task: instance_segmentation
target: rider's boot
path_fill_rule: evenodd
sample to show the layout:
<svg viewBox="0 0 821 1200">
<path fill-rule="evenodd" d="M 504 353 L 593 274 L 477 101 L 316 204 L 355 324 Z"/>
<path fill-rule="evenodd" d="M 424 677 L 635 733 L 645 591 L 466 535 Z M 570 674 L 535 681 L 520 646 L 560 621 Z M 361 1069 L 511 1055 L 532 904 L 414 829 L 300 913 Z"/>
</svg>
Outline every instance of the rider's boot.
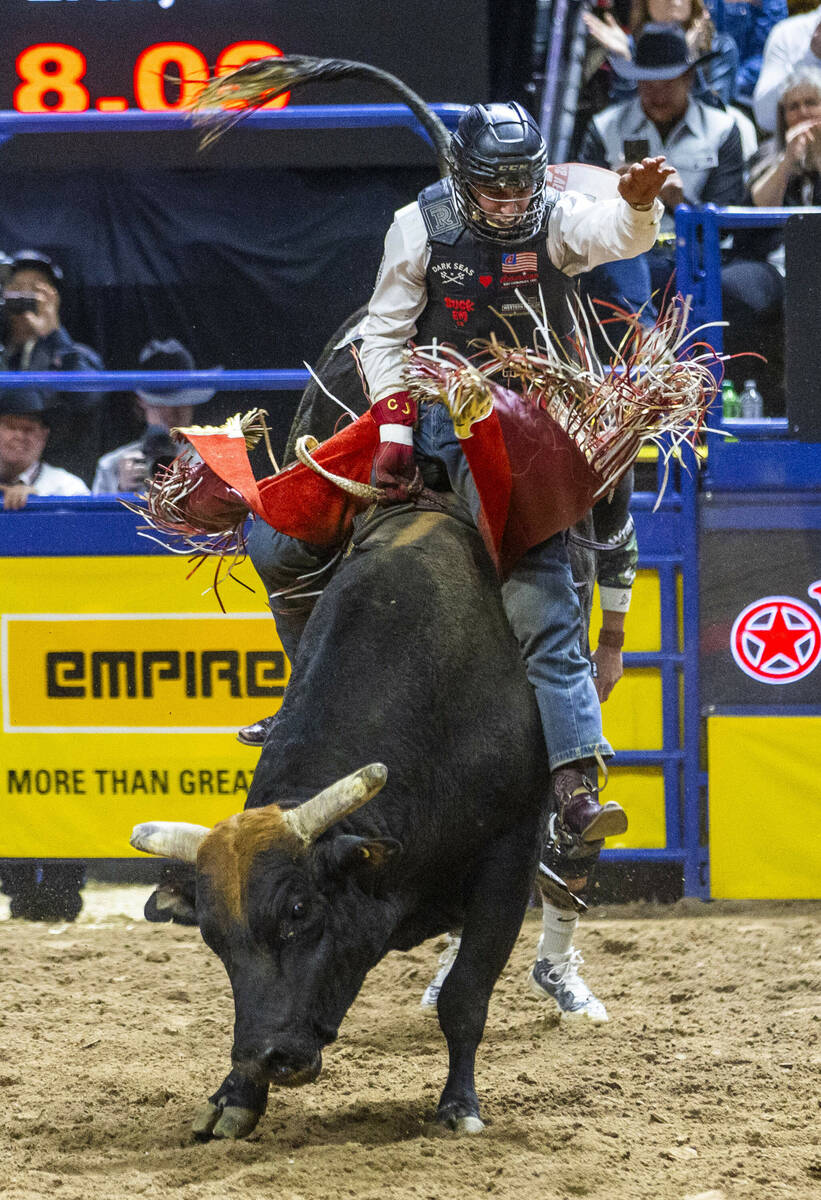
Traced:
<svg viewBox="0 0 821 1200">
<path fill-rule="evenodd" d="M 238 730 L 237 739 L 241 744 L 253 747 L 261 747 L 264 743 L 268 734 L 275 723 L 277 714 L 262 718 Z"/>
<path fill-rule="evenodd" d="M 556 814 L 559 838 L 575 844 L 577 854 L 568 853 L 569 857 L 586 857 L 592 850 L 591 844 L 625 833 L 628 825 L 627 816 L 622 807 L 614 800 L 601 805 L 598 798 L 597 764 L 595 759 L 584 759 L 562 765 L 552 772 L 550 780 L 551 809 Z"/>
</svg>

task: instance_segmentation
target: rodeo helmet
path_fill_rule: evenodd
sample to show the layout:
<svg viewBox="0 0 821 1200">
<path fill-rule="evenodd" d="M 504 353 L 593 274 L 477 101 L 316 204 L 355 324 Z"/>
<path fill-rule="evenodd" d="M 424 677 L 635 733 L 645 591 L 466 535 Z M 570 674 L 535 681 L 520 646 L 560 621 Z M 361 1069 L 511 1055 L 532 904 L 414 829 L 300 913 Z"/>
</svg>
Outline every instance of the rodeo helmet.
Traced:
<svg viewBox="0 0 821 1200">
<path fill-rule="evenodd" d="M 541 227 L 545 208 L 545 177 L 547 162 L 546 144 L 534 119 L 518 102 L 473 105 L 463 116 L 451 140 L 450 153 L 453 188 L 457 210 L 464 223 L 479 237 L 499 242 L 514 244 L 531 238 Z M 529 201 L 520 212 L 487 212 L 479 204 L 479 195 L 485 195 L 490 200 L 499 200 L 499 189 L 532 189 Z"/>
</svg>

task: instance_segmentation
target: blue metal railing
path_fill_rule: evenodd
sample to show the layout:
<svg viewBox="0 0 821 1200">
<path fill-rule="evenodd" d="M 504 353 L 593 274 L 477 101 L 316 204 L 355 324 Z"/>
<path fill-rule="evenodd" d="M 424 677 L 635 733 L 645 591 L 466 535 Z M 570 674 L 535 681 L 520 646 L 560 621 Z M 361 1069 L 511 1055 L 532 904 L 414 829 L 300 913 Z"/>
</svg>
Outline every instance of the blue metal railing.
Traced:
<svg viewBox="0 0 821 1200">
<path fill-rule="evenodd" d="M 39 387 L 71 392 L 130 390 L 137 386 L 214 388 L 221 391 L 253 389 L 278 390 L 301 390 L 309 380 L 308 371 L 298 370 L 244 370 L 177 372 L 106 371 L 98 373 L 59 372 L 0 373 L 0 388 Z M 164 132 L 187 130 L 194 132 L 191 115 L 183 111 L 148 112 L 134 109 L 121 113 L 80 112 L 21 113 L 0 110 L 0 145 L 17 134 L 71 133 Z M 405 127 L 429 143 L 428 134 L 408 107 L 402 104 L 352 104 L 340 105 L 288 106 L 282 109 L 256 111 L 243 116 L 242 124 L 256 130 L 308 130 L 350 128 Z M 451 130 L 467 108 L 464 104 L 440 103 L 429 106 Z"/>
<path fill-rule="evenodd" d="M 707 436 L 707 462 L 703 477 L 704 486 L 727 490 L 748 490 L 752 488 L 775 490 L 803 490 L 821 487 L 821 457 L 815 445 L 790 439 L 786 418 L 734 419 L 726 423 L 718 412 L 711 415 L 711 424 L 732 435 L 732 440 L 713 434 Z M 676 211 L 677 250 L 676 255 L 677 292 L 693 297 L 692 325 L 696 326 L 722 320 L 720 240 L 723 232 L 740 229 L 781 227 L 801 209 L 775 208 L 718 208 L 709 204 L 698 209 L 683 204 Z M 706 337 L 719 353 L 723 350 L 723 329 L 713 324 Z"/>
<path fill-rule="evenodd" d="M 129 110 L 121 113 L 102 113 L 94 111 L 75 113 L 58 112 L 26 113 L 2 110 L 0 114 L 0 145 L 17 134 L 68 133 L 162 132 L 193 129 L 191 113 L 183 111 L 156 111 Z M 282 109 L 262 110 L 250 113 L 242 118 L 242 126 L 260 130 L 307 130 L 352 128 L 406 127 L 429 143 L 429 137 L 409 108 L 401 104 L 352 104 L 348 105 L 290 105 Z M 453 129 L 467 107 L 460 104 L 440 103 L 429 106 L 449 129 Z"/>
<path fill-rule="evenodd" d="M 256 370 L 252 369 L 222 370 L 209 369 L 189 371 L 157 371 L 135 370 L 89 372 L 49 371 L 15 372 L 0 372 L 0 389 L 24 389 L 39 388 L 62 392 L 92 392 L 125 391 L 140 387 L 153 389 L 210 388 L 219 391 L 252 390 L 302 390 L 311 377 L 306 369 L 284 369 Z"/>
<path fill-rule="evenodd" d="M 693 296 L 693 326 L 721 320 L 722 308 L 720 261 L 720 242 L 722 232 L 750 228 L 764 229 L 783 226 L 797 209 L 769 208 L 718 208 L 710 203 L 697 208 L 687 205 L 678 206 L 675 214 L 677 247 L 676 254 L 676 288 L 682 295 Z M 711 329 L 709 340 L 719 353 L 723 348 L 723 329 L 719 326 Z M 767 428 L 783 428 L 768 424 Z"/>
<path fill-rule="evenodd" d="M 677 463 L 672 469 L 664 499 L 656 509 L 653 492 L 635 492 L 632 507 L 639 542 L 639 569 L 656 571 L 659 582 L 661 644 L 658 651 L 624 653 L 624 668 L 654 667 L 660 671 L 662 687 L 662 749 L 616 752 L 615 766 L 661 766 L 664 781 L 665 847 L 604 851 L 604 860 L 681 864 L 685 895 L 709 898 L 708 848 L 701 844 L 701 792 L 705 782 L 700 772 L 700 714 L 698 704 L 698 577 L 696 509 L 697 467 L 694 461 Z M 661 485 L 663 466 L 660 455 L 657 465 L 657 482 Z"/>
</svg>

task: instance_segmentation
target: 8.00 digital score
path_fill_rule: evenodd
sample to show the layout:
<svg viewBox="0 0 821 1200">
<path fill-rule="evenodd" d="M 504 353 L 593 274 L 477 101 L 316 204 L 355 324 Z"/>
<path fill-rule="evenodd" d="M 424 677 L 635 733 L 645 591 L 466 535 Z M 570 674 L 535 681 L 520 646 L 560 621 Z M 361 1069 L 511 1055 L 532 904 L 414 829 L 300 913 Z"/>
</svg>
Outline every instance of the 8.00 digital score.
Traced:
<svg viewBox="0 0 821 1200">
<path fill-rule="evenodd" d="M 13 104 L 15 110 L 28 113 L 58 112 L 62 113 L 85 112 L 92 106 L 90 92 L 83 82 L 86 74 L 87 61 L 85 55 L 74 46 L 58 43 L 38 43 L 23 50 L 16 59 L 16 68 L 20 83 L 14 91 Z M 138 108 L 145 111 L 178 111 L 188 107 L 211 77 L 206 57 L 194 46 L 183 42 L 161 42 L 148 47 L 139 54 L 133 70 L 134 99 Z M 214 72 L 216 76 L 224 75 L 251 61 L 270 56 L 279 56 L 283 53 L 276 45 L 261 41 L 241 41 L 227 46 L 218 56 Z M 99 112 L 122 112 L 129 108 L 129 101 L 123 95 L 98 98 L 93 105 Z M 263 106 L 268 109 L 285 107 L 289 101 L 289 93 L 285 93 Z M 168 94 L 171 89 L 179 93 L 172 98 Z"/>
</svg>

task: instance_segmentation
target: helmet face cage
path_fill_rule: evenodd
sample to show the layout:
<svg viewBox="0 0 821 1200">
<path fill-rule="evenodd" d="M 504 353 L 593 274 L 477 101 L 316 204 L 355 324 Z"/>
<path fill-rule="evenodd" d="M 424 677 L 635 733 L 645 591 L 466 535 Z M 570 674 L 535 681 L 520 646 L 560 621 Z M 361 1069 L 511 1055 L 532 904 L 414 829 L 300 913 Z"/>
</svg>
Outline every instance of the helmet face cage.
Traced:
<svg viewBox="0 0 821 1200">
<path fill-rule="evenodd" d="M 541 226 L 545 209 L 546 146 L 534 119 L 518 104 L 475 105 L 462 118 L 451 142 L 451 163 L 455 202 L 460 217 L 477 237 L 507 244 L 520 243 L 535 235 Z M 521 211 L 492 210 L 506 198 L 496 191 L 511 192 L 509 202 L 516 203 L 515 192 L 531 190 L 530 198 L 521 197 Z M 480 196 L 488 197 L 484 208 L 480 203 Z"/>
</svg>

